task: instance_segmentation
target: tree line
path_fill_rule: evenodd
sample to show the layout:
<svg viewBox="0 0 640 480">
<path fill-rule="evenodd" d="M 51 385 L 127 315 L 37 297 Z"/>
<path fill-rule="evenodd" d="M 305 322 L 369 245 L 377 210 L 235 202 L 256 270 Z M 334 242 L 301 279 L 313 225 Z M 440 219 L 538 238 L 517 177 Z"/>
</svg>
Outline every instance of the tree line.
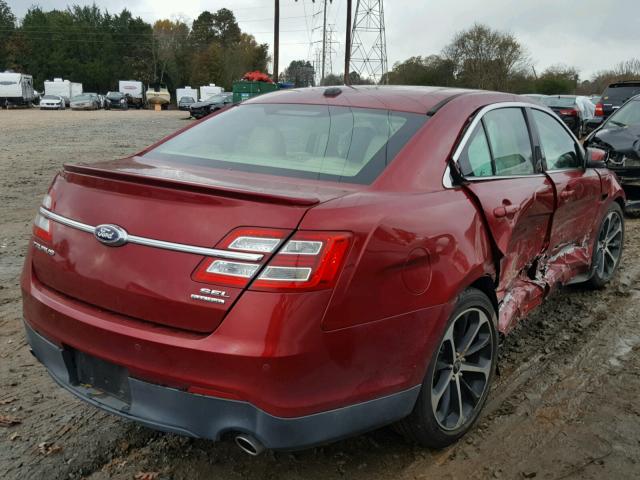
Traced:
<svg viewBox="0 0 640 480">
<path fill-rule="evenodd" d="M 185 19 L 159 20 L 152 25 L 124 10 L 118 14 L 112 14 L 95 6 L 75 6 L 62 10 L 43 11 L 40 7 L 31 7 L 19 24 L 5 0 L 0 0 L 0 70 L 9 69 L 32 74 L 37 89 L 48 79 L 62 77 L 82 83 L 87 91 L 106 91 L 117 87 L 117 79 L 136 79 L 148 84 L 164 83 L 172 91 L 184 85 L 198 86 L 214 83 L 227 89 L 247 71 L 258 70 L 266 72 L 270 61 L 267 44 L 259 44 L 251 34 L 242 32 L 232 10 L 223 8 L 215 12 L 203 11 L 190 25 Z M 590 79 L 581 81 L 578 69 L 565 65 L 554 65 L 538 73 L 527 50 L 514 35 L 477 24 L 455 34 L 450 42 L 439 54 L 413 57 L 397 63 L 383 76 L 382 83 L 409 85 L 427 85 L 485 89 L 517 93 L 582 94 L 600 93 L 612 81 L 640 78 L 640 60 L 632 59 L 596 74 Z M 280 78 L 299 87 L 315 86 L 315 70 L 308 60 L 295 60 L 285 69 Z M 323 86 L 343 83 L 343 75 L 329 74 L 320 82 Z M 365 84 L 373 82 L 350 71 L 350 84 Z"/>
<path fill-rule="evenodd" d="M 540 72 L 536 71 L 530 56 L 525 47 L 511 34 L 498 31 L 479 23 L 470 28 L 455 34 L 451 42 L 437 55 L 411 57 L 405 61 L 396 63 L 383 79 L 384 83 L 412 85 L 432 85 L 493 90 L 518 93 L 563 94 L 600 94 L 612 81 L 640 79 L 640 59 L 631 59 L 610 69 L 597 72 L 591 79 L 581 80 L 577 68 L 561 64 L 552 66 Z"/>
<path fill-rule="evenodd" d="M 0 0 L 0 71 L 7 69 L 32 74 L 36 88 L 42 88 L 44 80 L 60 77 L 83 83 L 85 91 L 105 91 L 117 88 L 117 80 L 138 80 L 148 84 L 166 84 L 170 91 L 185 85 L 199 86 L 214 83 L 227 89 L 247 71 L 258 70 L 266 71 L 269 60 L 268 44 L 259 44 L 252 35 L 242 32 L 232 11 L 224 8 L 214 12 L 203 11 L 190 26 L 183 20 L 158 20 L 152 25 L 133 15 L 126 8 L 118 14 L 112 14 L 95 6 L 75 6 L 62 10 L 43 11 L 40 7 L 31 7 L 19 24 L 5 1 Z"/>
</svg>

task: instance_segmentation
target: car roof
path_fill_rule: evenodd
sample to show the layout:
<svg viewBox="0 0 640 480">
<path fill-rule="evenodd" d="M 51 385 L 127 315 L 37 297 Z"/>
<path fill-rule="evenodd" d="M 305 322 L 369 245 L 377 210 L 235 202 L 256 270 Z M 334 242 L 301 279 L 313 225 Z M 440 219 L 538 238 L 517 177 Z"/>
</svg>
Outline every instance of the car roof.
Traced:
<svg viewBox="0 0 640 480">
<path fill-rule="evenodd" d="M 608 85 L 608 88 L 616 88 L 628 86 L 640 86 L 640 80 L 625 80 L 623 81 L 619 81 L 612 83 Z"/>
<path fill-rule="evenodd" d="M 315 87 L 295 89 L 283 89 L 247 100 L 244 104 L 308 104 L 342 106 L 346 106 L 358 108 L 378 108 L 390 110 L 424 114 L 438 108 L 459 97 L 475 96 L 471 94 L 487 94 L 487 103 L 502 101 L 515 101 L 515 96 L 511 94 L 441 87 L 411 86 L 335 86 L 333 87 Z M 333 94 L 334 90 L 328 89 L 340 89 L 339 95 Z"/>
</svg>

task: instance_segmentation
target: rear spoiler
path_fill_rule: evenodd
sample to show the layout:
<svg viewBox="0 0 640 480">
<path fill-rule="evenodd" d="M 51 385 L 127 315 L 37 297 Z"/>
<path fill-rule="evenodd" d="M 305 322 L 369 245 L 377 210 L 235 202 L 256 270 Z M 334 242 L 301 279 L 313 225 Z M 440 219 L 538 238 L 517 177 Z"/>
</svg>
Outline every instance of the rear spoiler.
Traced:
<svg viewBox="0 0 640 480">
<path fill-rule="evenodd" d="M 300 196 L 240 189 L 220 184 L 211 184 L 191 182 L 187 181 L 139 174 L 117 170 L 104 169 L 82 164 L 64 164 L 63 168 L 64 172 L 79 175 L 84 175 L 120 181 L 130 182 L 197 193 L 216 195 L 222 195 L 227 197 L 257 201 L 267 203 L 301 206 L 307 207 L 319 204 L 320 200 L 313 196 Z"/>
</svg>

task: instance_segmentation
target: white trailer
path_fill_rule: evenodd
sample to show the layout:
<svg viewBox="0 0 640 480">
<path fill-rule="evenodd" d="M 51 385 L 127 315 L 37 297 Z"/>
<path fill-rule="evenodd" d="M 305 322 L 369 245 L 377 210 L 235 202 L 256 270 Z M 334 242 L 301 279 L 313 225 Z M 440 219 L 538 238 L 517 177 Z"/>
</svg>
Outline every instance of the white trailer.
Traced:
<svg viewBox="0 0 640 480">
<path fill-rule="evenodd" d="M 69 105 L 71 96 L 72 96 L 71 83 L 69 80 L 64 80 L 61 78 L 55 78 L 51 81 L 44 81 L 45 95 L 56 95 L 64 98 L 67 106 Z"/>
<path fill-rule="evenodd" d="M 139 108 L 143 107 L 145 103 L 145 92 L 144 87 L 142 82 L 133 80 L 119 80 L 119 87 L 118 91 L 123 94 L 127 96 L 127 100 L 130 106 L 134 107 Z"/>
<path fill-rule="evenodd" d="M 203 101 L 214 95 L 215 95 L 219 94 L 223 92 L 223 88 L 216 85 L 212 83 L 207 86 L 204 86 L 200 87 L 200 101 Z"/>
<path fill-rule="evenodd" d="M 176 89 L 176 103 L 177 105 L 182 97 L 191 97 L 195 103 L 198 101 L 198 89 L 193 88 L 189 86 L 184 86 L 186 87 Z"/>
<path fill-rule="evenodd" d="M 71 97 L 76 97 L 74 96 L 82 95 L 83 91 L 83 87 L 82 83 L 79 83 L 71 82 L 70 87 L 71 85 Z"/>
<path fill-rule="evenodd" d="M 0 108 L 5 107 L 21 105 L 30 105 L 35 97 L 33 86 L 33 81 L 32 76 L 24 74 L 12 72 L 0 72 Z"/>
</svg>

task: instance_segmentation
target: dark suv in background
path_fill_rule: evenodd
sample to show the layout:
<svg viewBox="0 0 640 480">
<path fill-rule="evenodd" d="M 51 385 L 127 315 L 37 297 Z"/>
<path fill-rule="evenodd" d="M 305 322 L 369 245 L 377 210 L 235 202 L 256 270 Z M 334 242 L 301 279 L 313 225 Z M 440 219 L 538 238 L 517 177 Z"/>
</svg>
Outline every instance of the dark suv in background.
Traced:
<svg viewBox="0 0 640 480">
<path fill-rule="evenodd" d="M 599 127 L 605 119 L 618 109 L 628 100 L 636 95 L 640 94 L 640 80 L 631 80 L 627 81 L 621 81 L 610 84 L 603 93 L 599 101 L 596 105 L 595 116 L 587 122 L 587 127 L 589 131 L 593 130 Z"/>
<path fill-rule="evenodd" d="M 220 109 L 233 103 L 233 94 L 230 92 L 225 92 L 211 96 L 205 100 L 191 104 L 189 108 L 190 114 L 196 119 L 202 118 Z"/>
</svg>

